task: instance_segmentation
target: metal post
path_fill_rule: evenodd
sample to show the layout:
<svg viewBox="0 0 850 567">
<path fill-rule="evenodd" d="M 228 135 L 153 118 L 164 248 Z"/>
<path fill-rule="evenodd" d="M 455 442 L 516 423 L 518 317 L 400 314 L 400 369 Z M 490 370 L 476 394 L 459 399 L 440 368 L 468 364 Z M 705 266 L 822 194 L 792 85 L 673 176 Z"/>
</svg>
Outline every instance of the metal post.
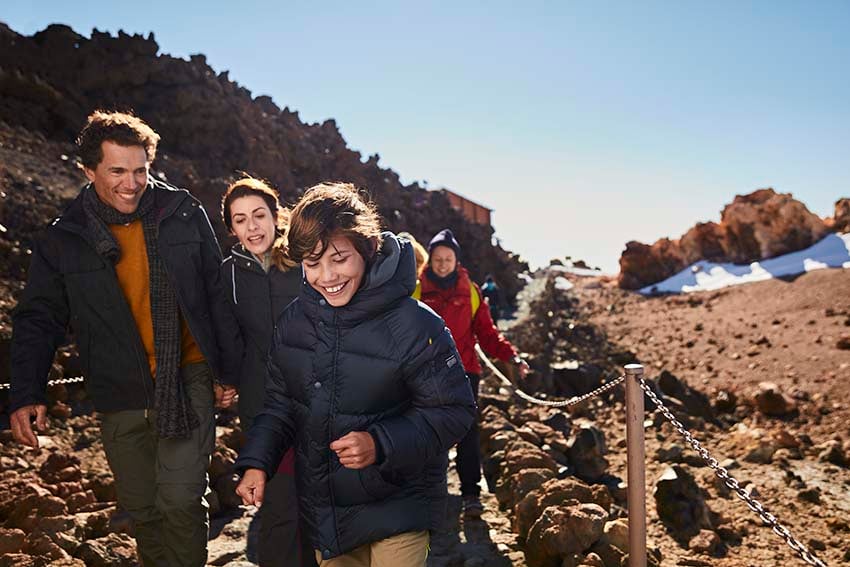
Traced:
<svg viewBox="0 0 850 567">
<path fill-rule="evenodd" d="M 627 478 L 627 492 L 629 535 L 628 567 L 646 567 L 646 498 L 645 475 L 644 414 L 644 395 L 639 382 L 644 372 L 643 366 L 638 364 L 625 365 L 626 379 L 625 383 L 626 401 L 628 477 Z"/>
</svg>

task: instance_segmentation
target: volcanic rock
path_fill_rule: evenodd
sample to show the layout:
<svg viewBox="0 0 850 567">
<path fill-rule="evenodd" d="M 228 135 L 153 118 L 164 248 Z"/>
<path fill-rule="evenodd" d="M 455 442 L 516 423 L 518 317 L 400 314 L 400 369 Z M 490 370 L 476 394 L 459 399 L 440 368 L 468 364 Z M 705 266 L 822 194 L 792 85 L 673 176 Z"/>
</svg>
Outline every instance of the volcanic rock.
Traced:
<svg viewBox="0 0 850 567">
<path fill-rule="evenodd" d="M 688 538 L 697 534 L 701 528 L 712 529 L 711 513 L 705 502 L 703 491 L 697 485 L 693 477 L 685 468 L 675 465 L 666 469 L 656 483 L 654 493 L 659 519 L 678 537 Z"/>
<path fill-rule="evenodd" d="M 841 198 L 835 204 L 835 209 L 833 217 L 827 221 L 832 231 L 840 233 L 850 232 L 850 198 Z"/>
<path fill-rule="evenodd" d="M 524 497 L 515 507 L 517 531 L 523 538 L 545 508 L 570 501 L 578 503 L 593 503 L 608 511 L 612 503 L 610 495 L 605 487 L 598 485 L 591 486 L 574 477 L 564 479 L 550 480 Z"/>
<path fill-rule="evenodd" d="M 608 463 L 604 456 L 607 451 L 603 432 L 593 425 L 583 424 L 567 442 L 568 448 L 567 455 L 575 470 L 575 475 L 584 480 L 590 482 L 598 481 L 606 472 Z"/>
<path fill-rule="evenodd" d="M 0 528 L 0 556 L 9 553 L 16 553 L 22 550 L 26 536 L 25 532 L 19 529 Z"/>
<path fill-rule="evenodd" d="M 135 541 L 126 534 L 118 534 L 112 533 L 102 538 L 85 541 L 75 553 L 75 557 L 82 559 L 88 567 L 135 567 L 138 563 Z"/>
<path fill-rule="evenodd" d="M 749 194 L 736 196 L 732 202 L 722 210 L 720 223 L 699 223 L 678 240 L 660 239 L 650 246 L 634 241 L 628 242 L 620 260 L 619 286 L 624 289 L 638 289 L 663 280 L 700 260 L 719 262 L 746 263 L 769 258 L 803 249 L 819 241 L 831 230 L 842 230 L 850 216 L 845 210 L 850 208 L 843 199 L 836 204 L 836 215 L 829 225 L 788 194 L 777 193 L 772 189 L 760 189 Z"/>
<path fill-rule="evenodd" d="M 529 530 L 527 541 L 528 547 L 527 559 L 530 566 L 541 565 L 550 557 L 558 557 L 586 550 L 601 537 L 608 512 L 596 504 L 580 504 L 574 503 L 561 506 L 548 506 Z"/>
<path fill-rule="evenodd" d="M 765 415 L 775 417 L 781 417 L 787 415 L 796 409 L 796 405 L 793 399 L 783 393 L 775 383 L 769 382 L 761 382 L 758 386 L 758 390 L 754 397 L 754 401 L 758 410 Z"/>
</svg>

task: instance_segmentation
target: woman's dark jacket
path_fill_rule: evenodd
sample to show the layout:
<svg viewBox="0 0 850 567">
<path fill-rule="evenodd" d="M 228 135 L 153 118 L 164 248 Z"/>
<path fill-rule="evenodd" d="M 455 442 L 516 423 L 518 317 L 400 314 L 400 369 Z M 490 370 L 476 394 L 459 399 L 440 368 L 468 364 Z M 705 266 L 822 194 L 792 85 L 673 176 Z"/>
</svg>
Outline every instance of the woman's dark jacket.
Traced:
<svg viewBox="0 0 850 567">
<path fill-rule="evenodd" d="M 302 272 L 300 265 L 283 273 L 274 265 L 266 272 L 256 258 L 241 245 L 237 244 L 232 248 L 230 256 L 222 263 L 221 274 L 227 288 L 227 295 L 231 304 L 245 343 L 245 350 L 240 370 L 239 409 L 243 430 L 248 430 L 257 414 L 262 410 L 266 386 L 268 354 L 272 341 L 275 322 L 288 304 L 297 297 L 301 286 Z"/>
<path fill-rule="evenodd" d="M 236 469 L 257 468 L 272 476 L 284 450 L 294 443 L 296 448 L 296 474 L 301 513 L 315 547 L 325 559 L 343 554 L 359 546 L 405 532 L 429 529 L 436 523 L 440 500 L 444 499 L 448 449 L 461 439 L 473 422 L 475 411 L 473 397 L 451 335 L 441 319 L 428 308 L 410 297 L 416 283 L 412 245 L 386 232 L 378 256 L 368 272 L 361 288 L 346 306 L 334 309 L 309 285 L 303 285 L 299 298 L 286 309 L 277 326 L 270 361 L 270 380 L 265 409 L 257 418 L 236 464 Z M 352 431 L 369 431 L 376 440 L 379 462 L 359 471 L 342 467 L 328 444 Z"/>
<path fill-rule="evenodd" d="M 86 379 L 86 388 L 97 410 L 103 412 L 154 407 L 154 384 L 147 357 L 132 314 L 124 296 L 111 261 L 99 255 L 88 239 L 81 194 L 39 236 L 34 244 L 27 283 L 18 305 L 13 312 L 11 412 L 25 405 L 46 403 L 46 381 L 56 348 L 64 342 L 69 327 L 74 333 Z M 152 179 L 145 190 L 155 192 L 159 251 L 180 306 L 180 311 L 204 357 L 218 380 L 236 385 L 243 346 L 237 324 L 228 305 L 220 275 L 221 253 L 206 213 L 198 200 L 185 191 Z"/>
</svg>

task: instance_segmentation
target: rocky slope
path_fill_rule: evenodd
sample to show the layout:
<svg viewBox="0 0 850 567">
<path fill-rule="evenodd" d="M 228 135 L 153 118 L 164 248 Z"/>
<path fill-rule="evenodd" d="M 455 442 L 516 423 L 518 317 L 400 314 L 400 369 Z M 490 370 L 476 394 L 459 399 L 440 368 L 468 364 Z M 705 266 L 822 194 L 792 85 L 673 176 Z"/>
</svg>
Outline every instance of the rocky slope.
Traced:
<svg viewBox="0 0 850 567">
<path fill-rule="evenodd" d="M 482 280 L 485 273 L 497 274 L 510 296 L 518 290 L 515 274 L 525 266 L 518 257 L 491 243 L 493 228 L 467 223 L 441 193 L 426 191 L 417 184 L 403 185 L 395 171 L 379 166 L 379 155 L 365 157 L 348 148 L 333 119 L 320 124 L 304 124 L 296 112 L 280 108 L 267 96 L 254 97 L 249 90 L 229 80 L 227 72 L 217 74 L 200 54 L 188 61 L 161 54 L 152 33 L 147 38 L 119 33 L 117 37 L 95 31 L 89 39 L 62 25 L 53 25 L 31 36 L 22 36 L 0 22 L 0 122 L 7 142 L 0 176 L 5 194 L 36 184 L 49 193 L 72 178 L 76 186 L 80 177 L 72 172 L 73 148 L 69 146 L 90 111 L 98 107 L 134 110 L 161 134 L 162 142 L 155 168 L 157 174 L 173 183 L 188 188 L 201 198 L 222 235 L 224 230 L 217 218 L 218 204 L 226 184 L 241 170 L 269 180 L 280 190 L 285 202 L 293 202 L 304 189 L 322 180 L 344 180 L 366 188 L 380 208 L 390 231 L 406 230 L 425 242 L 437 231 L 450 225 L 474 264 L 471 268 L 475 277 Z M 4 204 L 0 224 L 7 226 L 19 214 L 13 204 Z M 30 235 L 23 230 L 0 232 L 0 238 L 26 242 Z M 22 152 L 21 159 L 9 159 L 13 152 Z M 62 154 L 71 158 L 58 161 Z"/>
<path fill-rule="evenodd" d="M 778 194 L 772 189 L 760 189 L 749 194 L 736 196 L 732 202 L 722 210 L 720 223 L 709 222 L 697 224 L 677 240 L 663 238 L 650 245 L 634 241 L 628 242 L 620 260 L 619 286 L 624 289 L 638 289 L 663 280 L 699 260 L 744 264 L 777 256 L 809 247 L 831 231 L 843 232 L 850 223 L 850 199 L 844 198 L 836 202 L 834 217 L 822 219 L 809 211 L 803 203 L 794 199 L 791 194 Z"/>
</svg>

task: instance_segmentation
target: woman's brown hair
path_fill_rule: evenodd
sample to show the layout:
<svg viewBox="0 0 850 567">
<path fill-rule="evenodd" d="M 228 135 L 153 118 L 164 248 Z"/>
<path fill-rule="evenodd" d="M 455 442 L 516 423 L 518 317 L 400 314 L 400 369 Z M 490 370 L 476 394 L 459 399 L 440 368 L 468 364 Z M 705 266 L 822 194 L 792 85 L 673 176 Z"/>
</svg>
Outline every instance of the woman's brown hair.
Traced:
<svg viewBox="0 0 850 567">
<path fill-rule="evenodd" d="M 376 248 L 375 244 L 381 233 L 381 220 L 376 208 L 368 199 L 364 198 L 353 184 L 337 182 L 319 183 L 310 188 L 292 210 L 287 237 L 288 241 L 288 256 L 294 262 L 300 263 L 306 259 L 317 259 L 323 255 L 331 239 L 337 236 L 342 236 L 348 239 L 369 266 L 374 256 Z"/>
<path fill-rule="evenodd" d="M 272 215 L 276 229 L 276 237 L 271 249 L 271 259 L 274 265 L 281 271 L 286 271 L 296 264 L 286 256 L 286 235 L 289 223 L 290 211 L 279 203 L 279 193 L 265 181 L 246 175 L 228 186 L 222 198 L 221 207 L 222 219 L 228 230 L 232 233 L 232 221 L 230 212 L 232 204 L 236 199 L 251 196 L 261 197 L 267 205 Z"/>
</svg>

